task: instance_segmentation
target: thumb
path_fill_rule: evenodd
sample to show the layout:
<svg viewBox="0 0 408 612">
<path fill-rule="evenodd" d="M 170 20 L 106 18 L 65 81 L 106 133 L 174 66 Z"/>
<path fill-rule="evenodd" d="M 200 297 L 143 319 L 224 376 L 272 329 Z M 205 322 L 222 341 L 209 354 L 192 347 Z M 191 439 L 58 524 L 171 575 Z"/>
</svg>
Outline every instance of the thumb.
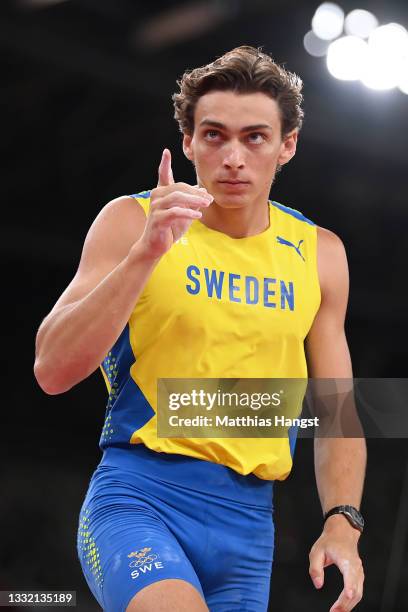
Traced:
<svg viewBox="0 0 408 612">
<path fill-rule="evenodd" d="M 171 154 L 169 149 L 164 149 L 159 167 L 158 174 L 158 186 L 166 186 L 170 185 L 174 183 L 174 181 L 171 164 Z"/>
<path fill-rule="evenodd" d="M 324 582 L 325 552 L 322 550 L 310 553 L 310 560 L 309 573 L 315 587 L 319 589 L 323 586 Z"/>
</svg>

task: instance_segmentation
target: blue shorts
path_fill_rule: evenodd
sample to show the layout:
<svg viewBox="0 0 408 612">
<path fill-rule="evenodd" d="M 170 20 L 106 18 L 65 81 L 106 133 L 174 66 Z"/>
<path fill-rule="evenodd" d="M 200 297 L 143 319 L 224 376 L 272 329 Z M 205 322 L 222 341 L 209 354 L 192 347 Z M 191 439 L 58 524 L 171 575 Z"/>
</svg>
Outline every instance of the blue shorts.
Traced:
<svg viewBox="0 0 408 612">
<path fill-rule="evenodd" d="M 200 592 L 211 612 L 267 612 L 274 543 L 274 529 L 272 517 L 272 482 L 262 480 L 253 475 L 243 476 L 225 466 L 180 455 L 157 453 L 140 444 L 129 449 L 108 448 L 92 477 L 80 515 L 77 546 L 80 562 L 89 587 L 103 610 L 110 612 L 123 612 L 135 594 L 147 585 L 165 579 L 181 579 L 190 583 Z"/>
</svg>

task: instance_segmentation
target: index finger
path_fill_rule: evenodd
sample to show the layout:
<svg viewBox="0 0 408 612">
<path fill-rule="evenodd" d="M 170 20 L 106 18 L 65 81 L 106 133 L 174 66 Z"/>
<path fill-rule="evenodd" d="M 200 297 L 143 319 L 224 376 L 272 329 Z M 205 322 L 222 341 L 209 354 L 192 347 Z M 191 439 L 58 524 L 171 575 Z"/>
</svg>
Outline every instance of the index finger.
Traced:
<svg viewBox="0 0 408 612">
<path fill-rule="evenodd" d="M 171 164 L 171 155 L 170 150 L 166 148 L 163 152 L 158 172 L 158 186 L 167 186 L 175 183 L 174 182 Z"/>
<path fill-rule="evenodd" d="M 309 569 L 309 573 L 315 587 L 320 589 L 324 583 L 324 570 L 325 554 L 324 549 L 320 548 L 313 547 L 311 551 L 309 556 L 310 562 Z"/>
</svg>

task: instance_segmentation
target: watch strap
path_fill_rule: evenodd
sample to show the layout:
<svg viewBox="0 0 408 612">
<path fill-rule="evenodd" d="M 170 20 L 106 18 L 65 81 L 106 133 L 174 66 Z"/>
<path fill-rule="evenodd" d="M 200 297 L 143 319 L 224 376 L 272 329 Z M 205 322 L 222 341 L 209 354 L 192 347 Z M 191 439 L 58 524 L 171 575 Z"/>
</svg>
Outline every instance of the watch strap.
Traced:
<svg viewBox="0 0 408 612">
<path fill-rule="evenodd" d="M 354 506 L 346 505 L 340 505 L 333 508 L 327 512 L 324 516 L 324 522 L 331 516 L 335 514 L 343 514 L 345 517 L 354 528 L 362 532 L 364 527 L 364 521 L 363 517 L 359 511 Z"/>
</svg>

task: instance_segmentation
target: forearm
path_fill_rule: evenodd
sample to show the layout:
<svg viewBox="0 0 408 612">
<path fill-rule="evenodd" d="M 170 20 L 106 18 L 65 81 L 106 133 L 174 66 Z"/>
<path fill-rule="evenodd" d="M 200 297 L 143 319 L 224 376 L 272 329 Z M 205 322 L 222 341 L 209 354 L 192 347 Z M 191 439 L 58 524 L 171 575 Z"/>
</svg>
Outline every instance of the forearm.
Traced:
<svg viewBox="0 0 408 612">
<path fill-rule="evenodd" d="M 362 496 L 366 464 L 366 444 L 364 438 L 325 438 L 315 438 L 315 472 L 318 491 L 323 513 L 338 505 L 348 504 L 359 508 Z"/>
<path fill-rule="evenodd" d="M 336 601 L 330 609 L 334 611 L 351 611 L 361 599 L 363 590 L 364 572 L 358 549 L 358 544 L 361 534 L 360 530 L 351 525 L 344 514 L 334 514 L 325 521 L 321 534 L 312 547 L 309 555 L 310 563 L 309 572 L 315 586 L 320 589 L 324 583 L 324 568 L 334 563 L 340 570 L 343 576 L 344 587 Z M 359 508 L 362 495 L 366 461 L 366 447 L 364 438 L 315 438 L 315 467 L 318 490 L 324 514 L 333 507 L 341 505 L 351 505 Z"/>
<path fill-rule="evenodd" d="M 145 258 L 141 250 L 136 246 L 122 262 L 118 265 L 87 295 L 79 301 L 62 307 L 49 315 L 42 324 L 37 335 L 35 374 L 40 385 L 47 393 L 55 394 L 64 392 L 91 374 L 100 364 L 123 330 L 142 291 L 157 261 Z"/>
</svg>

